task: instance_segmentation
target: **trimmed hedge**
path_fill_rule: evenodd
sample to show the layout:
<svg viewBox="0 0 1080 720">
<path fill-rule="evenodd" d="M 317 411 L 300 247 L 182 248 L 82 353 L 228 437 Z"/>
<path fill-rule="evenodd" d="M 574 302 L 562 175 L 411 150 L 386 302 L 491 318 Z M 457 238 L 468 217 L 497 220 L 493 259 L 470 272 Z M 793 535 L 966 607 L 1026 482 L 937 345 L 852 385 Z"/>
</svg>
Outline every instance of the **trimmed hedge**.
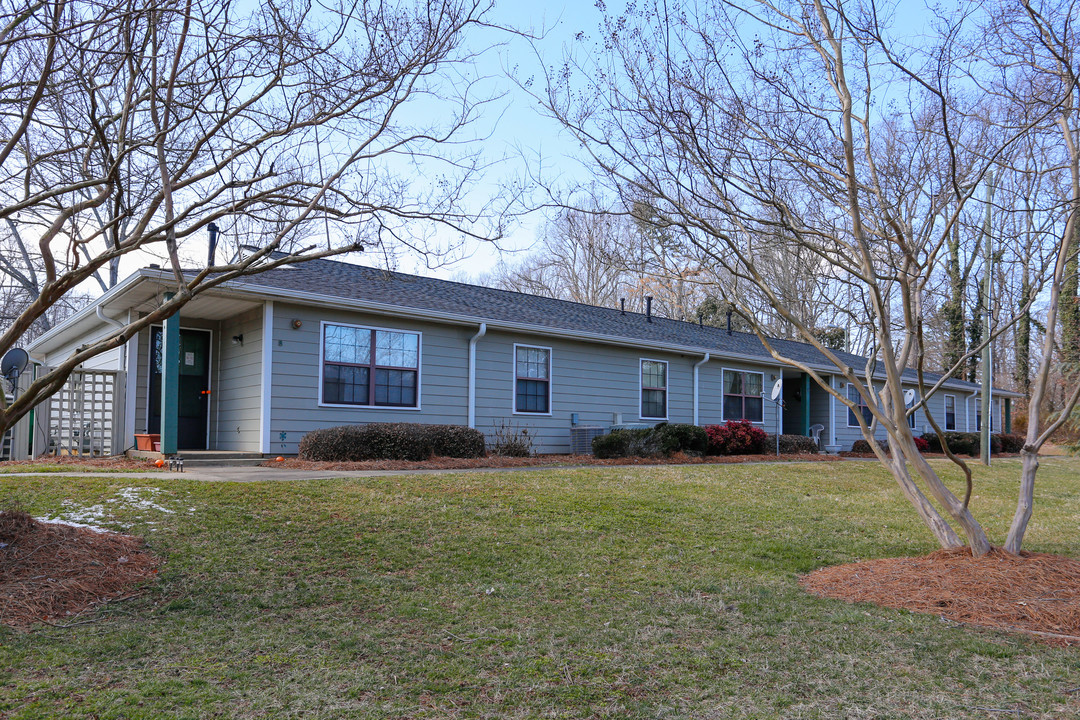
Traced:
<svg viewBox="0 0 1080 720">
<path fill-rule="evenodd" d="M 852 453 L 868 454 L 872 454 L 874 451 L 865 439 L 859 439 L 854 441 L 851 450 Z M 879 440 L 875 440 L 879 447 L 887 453 L 889 450 L 887 442 Z"/>
<path fill-rule="evenodd" d="M 1020 453 L 1025 445 L 1026 439 L 1024 435 L 1014 434 L 1000 434 L 999 436 L 1001 443 L 1001 451 L 1005 453 L 1016 454 Z"/>
<path fill-rule="evenodd" d="M 646 458 L 665 457 L 678 452 L 700 455 L 704 453 L 708 440 L 705 430 L 696 426 L 687 424 L 662 424 L 652 428 L 630 429 L 618 429 L 594 438 L 592 447 L 594 456 L 601 459 L 628 457 L 641 457 Z"/>
<path fill-rule="evenodd" d="M 797 434 L 780 434 L 779 439 L 779 451 L 781 455 L 798 454 L 819 454 L 819 447 L 811 437 Z M 777 446 L 777 436 L 773 434 L 767 434 L 763 453 L 775 453 Z"/>
<path fill-rule="evenodd" d="M 683 452 L 690 455 L 704 455 L 708 447 L 709 439 L 705 429 L 692 424 L 671 423 L 658 425 L 655 430 L 659 435 L 662 451 L 666 456 L 678 452 Z"/>
<path fill-rule="evenodd" d="M 371 423 L 366 425 L 351 425 L 315 430 L 305 435 L 299 445 L 299 458 L 307 460 L 344 462 L 385 459 L 395 459 L 415 461 L 425 460 L 435 455 L 462 458 L 484 456 L 484 435 L 477 430 L 455 425 L 428 425 L 412 423 Z"/>
<path fill-rule="evenodd" d="M 957 432 L 950 431 L 942 433 L 951 451 L 955 454 L 965 454 L 971 456 L 977 456 L 981 454 L 981 433 Z M 943 452 L 941 442 L 936 433 L 927 433 L 922 436 L 929 444 L 930 452 Z M 1002 436 L 998 434 L 991 434 L 991 454 L 998 454 L 1002 452 L 1003 445 Z"/>
<path fill-rule="evenodd" d="M 709 425 L 704 428 L 708 438 L 707 455 L 728 455 L 759 454 L 767 450 L 765 443 L 768 437 L 765 431 L 746 420 L 729 421 L 721 425 Z"/>
</svg>

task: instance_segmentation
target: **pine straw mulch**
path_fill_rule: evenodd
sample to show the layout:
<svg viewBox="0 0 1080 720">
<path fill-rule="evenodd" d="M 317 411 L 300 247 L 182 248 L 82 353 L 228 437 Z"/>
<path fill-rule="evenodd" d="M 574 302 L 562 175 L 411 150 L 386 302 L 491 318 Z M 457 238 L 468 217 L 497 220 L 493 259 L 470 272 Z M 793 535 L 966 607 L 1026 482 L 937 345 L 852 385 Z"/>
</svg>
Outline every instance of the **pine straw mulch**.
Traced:
<svg viewBox="0 0 1080 720">
<path fill-rule="evenodd" d="M 1049 554 L 1023 552 L 1018 556 L 996 548 L 982 558 L 974 558 L 967 547 L 937 551 L 925 556 L 874 560 L 822 568 L 802 577 L 799 583 L 809 592 L 818 596 L 853 602 L 868 602 L 883 606 L 937 615 L 960 624 L 1023 632 L 1055 644 L 1080 645 L 1080 561 Z"/>
<path fill-rule="evenodd" d="M 159 468 L 155 467 L 152 460 L 132 458 L 121 455 L 94 458 L 75 456 L 45 456 L 30 460 L 14 461 L 0 461 L 0 473 L 17 471 L 24 472 L 34 472 L 36 467 L 52 468 L 58 466 L 71 466 L 71 471 L 84 471 L 125 472 L 129 471 L 142 472 L 161 472 Z"/>
<path fill-rule="evenodd" d="M 52 625 L 58 621 L 70 623 L 73 618 L 88 609 L 106 602 L 126 599 L 140 595 L 142 586 L 157 575 L 161 560 L 146 549 L 142 538 L 69 525 L 39 522 L 22 510 L 0 511 L 0 623 L 24 630 L 37 621 Z"/>
<path fill-rule="evenodd" d="M 347 462 L 310 461 L 290 457 L 280 461 L 269 460 L 262 465 L 279 469 L 360 471 L 367 470 L 426 470 L 580 466 L 639 466 L 705 464 L 729 464 L 751 462 L 827 462 L 840 460 L 835 455 L 795 454 L 777 456 L 773 454 L 753 455 L 693 457 L 680 453 L 676 453 L 666 458 L 650 458 L 632 457 L 609 459 L 601 459 L 588 455 L 542 455 L 527 457 L 488 456 L 479 458 L 459 458 L 439 457 L 424 461 L 388 460 L 378 460 Z"/>
</svg>

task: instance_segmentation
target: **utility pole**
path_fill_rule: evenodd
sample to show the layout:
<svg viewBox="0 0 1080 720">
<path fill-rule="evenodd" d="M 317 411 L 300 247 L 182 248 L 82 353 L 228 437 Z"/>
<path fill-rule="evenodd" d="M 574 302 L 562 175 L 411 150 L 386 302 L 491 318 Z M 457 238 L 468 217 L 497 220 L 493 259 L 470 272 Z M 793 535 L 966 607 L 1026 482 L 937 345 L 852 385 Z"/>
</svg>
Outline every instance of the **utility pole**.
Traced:
<svg viewBox="0 0 1080 720">
<path fill-rule="evenodd" d="M 992 275 L 993 263 L 991 233 L 991 209 L 995 188 L 993 171 L 989 171 L 987 178 L 987 204 L 983 232 L 985 244 L 985 257 L 984 298 L 985 321 L 984 346 L 982 350 L 981 399 L 981 462 L 988 467 L 991 461 L 992 386 L 992 377 L 993 376 L 991 342 L 992 308 Z"/>
</svg>

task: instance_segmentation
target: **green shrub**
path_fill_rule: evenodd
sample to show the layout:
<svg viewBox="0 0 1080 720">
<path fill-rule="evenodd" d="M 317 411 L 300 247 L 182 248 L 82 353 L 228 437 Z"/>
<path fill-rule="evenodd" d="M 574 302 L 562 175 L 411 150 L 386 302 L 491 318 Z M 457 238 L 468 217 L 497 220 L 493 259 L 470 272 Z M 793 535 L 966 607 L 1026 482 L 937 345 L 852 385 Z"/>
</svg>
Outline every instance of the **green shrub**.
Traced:
<svg viewBox="0 0 1080 720">
<path fill-rule="evenodd" d="M 781 434 L 779 438 L 779 454 L 819 454 L 819 448 L 811 437 L 795 434 Z M 773 434 L 767 434 L 764 446 L 764 453 L 775 452 L 777 447 L 777 436 Z"/>
<path fill-rule="evenodd" d="M 704 429 L 692 424 L 659 424 L 655 430 L 659 437 L 662 451 L 666 456 L 678 452 L 682 452 L 692 455 L 702 455 L 706 452 L 708 445 L 708 437 Z"/>
<path fill-rule="evenodd" d="M 594 438 L 592 443 L 593 455 L 598 458 L 603 459 L 619 458 L 627 456 L 628 440 L 628 433 L 633 432 L 628 430 L 614 430 L 609 433 L 604 435 L 600 435 Z"/>
<path fill-rule="evenodd" d="M 435 455 L 454 457 L 481 457 L 484 452 L 484 438 L 479 431 L 460 426 L 407 423 L 372 423 L 365 425 L 351 425 L 315 430 L 304 436 L 299 445 L 299 458 L 308 460 L 346 462 L 382 459 L 395 459 L 415 461 L 425 460 Z"/>
<path fill-rule="evenodd" d="M 851 452 L 862 454 L 872 454 L 874 451 L 865 439 L 858 439 L 852 444 Z M 887 442 L 880 440 L 875 440 L 879 447 L 886 452 L 888 452 L 888 447 Z"/>
<path fill-rule="evenodd" d="M 596 437 L 593 441 L 593 453 L 595 457 L 603 459 L 626 457 L 639 457 L 648 458 L 665 457 L 677 452 L 684 452 L 688 454 L 702 454 L 707 444 L 707 437 L 703 429 L 689 424 L 662 424 L 652 428 L 616 429 L 607 434 Z"/>
<path fill-rule="evenodd" d="M 1020 453 L 1025 445 L 1026 440 L 1025 436 L 1017 434 L 1002 434 L 994 436 L 1000 439 L 1001 447 L 1001 452 L 1012 454 Z"/>
<path fill-rule="evenodd" d="M 960 455 L 979 456 L 981 452 L 981 437 L 979 433 L 955 432 L 943 432 L 943 435 L 951 451 L 955 454 Z M 943 452 L 940 438 L 934 433 L 927 433 L 922 436 L 929 444 L 931 452 Z M 991 454 L 998 454 L 1002 452 L 1002 435 L 991 435 Z"/>
</svg>

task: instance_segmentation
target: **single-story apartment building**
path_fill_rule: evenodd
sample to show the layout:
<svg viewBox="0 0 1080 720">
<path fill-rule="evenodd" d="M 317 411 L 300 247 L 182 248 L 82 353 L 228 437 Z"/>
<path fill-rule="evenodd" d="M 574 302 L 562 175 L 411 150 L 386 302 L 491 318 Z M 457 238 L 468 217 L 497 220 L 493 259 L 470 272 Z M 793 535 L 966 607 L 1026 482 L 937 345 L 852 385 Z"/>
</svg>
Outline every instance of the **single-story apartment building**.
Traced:
<svg viewBox="0 0 1080 720">
<path fill-rule="evenodd" d="M 823 447 L 845 451 L 861 435 L 852 412 L 802 372 L 773 360 L 755 335 L 709 326 L 326 260 L 316 260 L 238 279 L 197 296 L 179 313 L 179 348 L 169 354 L 163 327 L 149 327 L 118 349 L 95 357 L 83 369 L 114 377 L 112 450 L 131 448 L 135 434 L 161 432 L 164 377 L 177 372 L 177 449 L 244 451 L 275 455 L 294 454 L 303 435 L 316 428 L 381 421 L 471 425 L 491 436 L 499 429 L 528 429 L 538 453 L 569 453 L 575 439 L 618 425 L 667 422 L 704 425 L 745 418 L 768 431 L 807 435 L 818 424 Z M 46 366 L 161 304 L 173 281 L 170 272 L 152 266 L 138 271 L 30 345 L 31 358 Z M 944 430 L 975 431 L 981 423 L 978 385 L 951 379 L 929 403 Z M 776 348 L 821 373 L 844 394 L 858 395 L 812 345 L 776 339 Z M 992 429 L 1008 428 L 1010 391 L 994 390 Z M 770 389 L 782 378 L 783 407 L 769 400 Z M 921 409 L 911 419 L 918 432 L 930 429 Z M 866 365 L 862 357 L 838 352 L 857 371 Z M 43 452 L 47 437 L 35 442 L 35 452 Z"/>
</svg>

